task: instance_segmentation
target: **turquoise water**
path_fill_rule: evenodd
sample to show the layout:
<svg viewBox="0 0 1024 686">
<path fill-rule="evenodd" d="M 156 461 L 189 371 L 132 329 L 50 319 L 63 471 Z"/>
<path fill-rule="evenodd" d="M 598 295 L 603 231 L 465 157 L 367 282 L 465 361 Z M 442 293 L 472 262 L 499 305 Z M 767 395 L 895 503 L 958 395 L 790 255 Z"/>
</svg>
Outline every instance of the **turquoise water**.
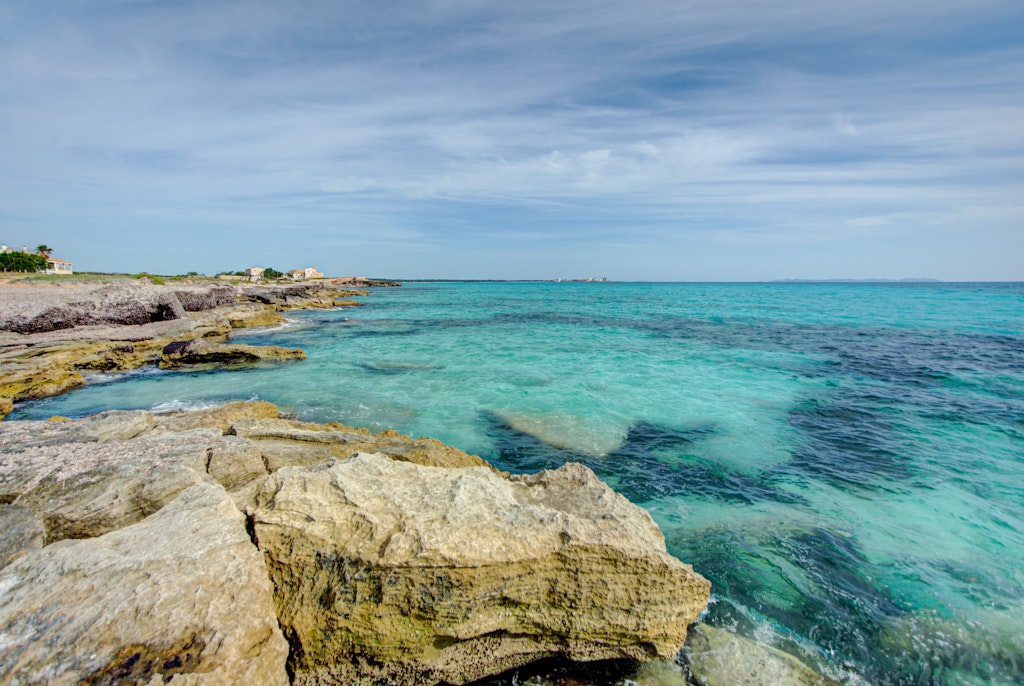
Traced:
<svg viewBox="0 0 1024 686">
<path fill-rule="evenodd" d="M 430 283 L 374 291 L 363 309 L 298 313 L 284 329 L 235 335 L 239 341 L 303 347 L 310 359 L 293 365 L 218 373 L 147 372 L 104 380 L 60 398 L 20 406 L 12 419 L 85 414 L 109 408 L 167 408 L 253 398 L 269 400 L 303 417 L 437 437 L 512 471 L 533 471 L 574 460 L 587 464 L 614 488 L 651 512 L 665 533 L 670 550 L 713 581 L 713 602 L 705 619 L 782 648 L 840 679 L 855 673 L 874 684 L 1021 684 L 1024 671 L 1024 285 L 981 284 L 720 284 Z"/>
</svg>

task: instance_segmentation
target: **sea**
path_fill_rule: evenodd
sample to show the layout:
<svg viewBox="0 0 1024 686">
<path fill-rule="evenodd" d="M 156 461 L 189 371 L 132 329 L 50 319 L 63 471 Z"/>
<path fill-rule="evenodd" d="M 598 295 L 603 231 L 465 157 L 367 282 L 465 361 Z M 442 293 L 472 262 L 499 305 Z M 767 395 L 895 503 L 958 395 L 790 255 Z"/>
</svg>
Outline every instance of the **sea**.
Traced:
<svg viewBox="0 0 1024 686">
<path fill-rule="evenodd" d="M 236 341 L 304 348 L 309 359 L 290 365 L 209 372 L 146 371 L 92 378 L 90 385 L 61 397 L 19 405 L 10 419 L 79 416 L 113 408 L 161 410 L 195 408 L 238 399 L 268 400 L 307 421 L 331 421 L 440 439 L 512 472 L 534 472 L 572 461 L 583 463 L 614 489 L 650 512 L 664 533 L 669 551 L 712 581 L 712 600 L 702 620 L 790 653 L 834 679 L 853 684 L 1024 684 L 1024 284 L 944 283 L 408 283 L 398 288 L 374 289 L 361 308 L 292 312 L 286 325 L 268 330 L 234 332 Z"/>
</svg>

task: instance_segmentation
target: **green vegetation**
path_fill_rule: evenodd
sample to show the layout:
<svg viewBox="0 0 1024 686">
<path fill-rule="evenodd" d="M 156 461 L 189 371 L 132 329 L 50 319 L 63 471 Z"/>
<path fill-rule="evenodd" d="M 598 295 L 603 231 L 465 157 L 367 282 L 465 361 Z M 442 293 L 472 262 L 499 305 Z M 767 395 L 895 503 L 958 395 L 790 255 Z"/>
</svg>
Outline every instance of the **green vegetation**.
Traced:
<svg viewBox="0 0 1024 686">
<path fill-rule="evenodd" d="M 0 271 L 7 272 L 20 272 L 33 273 L 45 270 L 47 266 L 46 258 L 38 254 L 33 254 L 17 251 L 0 253 Z"/>
<path fill-rule="evenodd" d="M 137 279 L 148 279 L 153 283 L 159 285 L 164 285 L 166 281 L 162 277 L 149 274 L 149 273 L 144 272 L 132 275 L 132 278 Z"/>
<path fill-rule="evenodd" d="M 267 266 L 264 271 L 263 276 L 267 279 L 277 279 L 283 277 L 285 274 Z"/>
</svg>

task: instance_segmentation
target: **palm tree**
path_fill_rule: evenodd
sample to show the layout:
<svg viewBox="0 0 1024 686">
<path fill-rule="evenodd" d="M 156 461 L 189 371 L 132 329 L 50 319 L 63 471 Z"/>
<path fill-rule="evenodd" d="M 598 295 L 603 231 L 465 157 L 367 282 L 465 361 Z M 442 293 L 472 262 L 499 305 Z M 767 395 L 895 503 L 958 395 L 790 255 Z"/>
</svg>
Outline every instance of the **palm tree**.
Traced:
<svg viewBox="0 0 1024 686">
<path fill-rule="evenodd" d="M 35 247 L 37 253 L 45 258 L 49 258 L 53 250 L 44 244 L 42 244 Z"/>
</svg>

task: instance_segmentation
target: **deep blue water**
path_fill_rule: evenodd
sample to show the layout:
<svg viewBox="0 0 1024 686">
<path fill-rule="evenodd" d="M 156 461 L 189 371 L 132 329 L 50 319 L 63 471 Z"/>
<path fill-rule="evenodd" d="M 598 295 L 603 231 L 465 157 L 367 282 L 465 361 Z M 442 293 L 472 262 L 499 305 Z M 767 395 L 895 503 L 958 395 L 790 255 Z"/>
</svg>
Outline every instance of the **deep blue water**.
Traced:
<svg viewBox="0 0 1024 686">
<path fill-rule="evenodd" d="M 854 673 L 875 684 L 1023 684 L 1024 662 L 1024 284 L 722 284 L 430 283 L 373 291 L 363 309 L 298 313 L 287 328 L 235 336 L 242 341 L 303 347 L 310 359 L 283 367 L 208 373 L 149 372 L 102 381 L 60 398 L 20 406 L 11 419 L 84 414 L 111 408 L 165 408 L 253 398 L 270 400 L 310 421 L 332 421 L 439 438 L 513 471 L 534 471 L 572 460 L 583 462 L 619 492 L 650 511 L 665 533 L 669 550 L 713 581 L 713 601 L 706 620 L 780 647 L 840 679 Z"/>
</svg>

